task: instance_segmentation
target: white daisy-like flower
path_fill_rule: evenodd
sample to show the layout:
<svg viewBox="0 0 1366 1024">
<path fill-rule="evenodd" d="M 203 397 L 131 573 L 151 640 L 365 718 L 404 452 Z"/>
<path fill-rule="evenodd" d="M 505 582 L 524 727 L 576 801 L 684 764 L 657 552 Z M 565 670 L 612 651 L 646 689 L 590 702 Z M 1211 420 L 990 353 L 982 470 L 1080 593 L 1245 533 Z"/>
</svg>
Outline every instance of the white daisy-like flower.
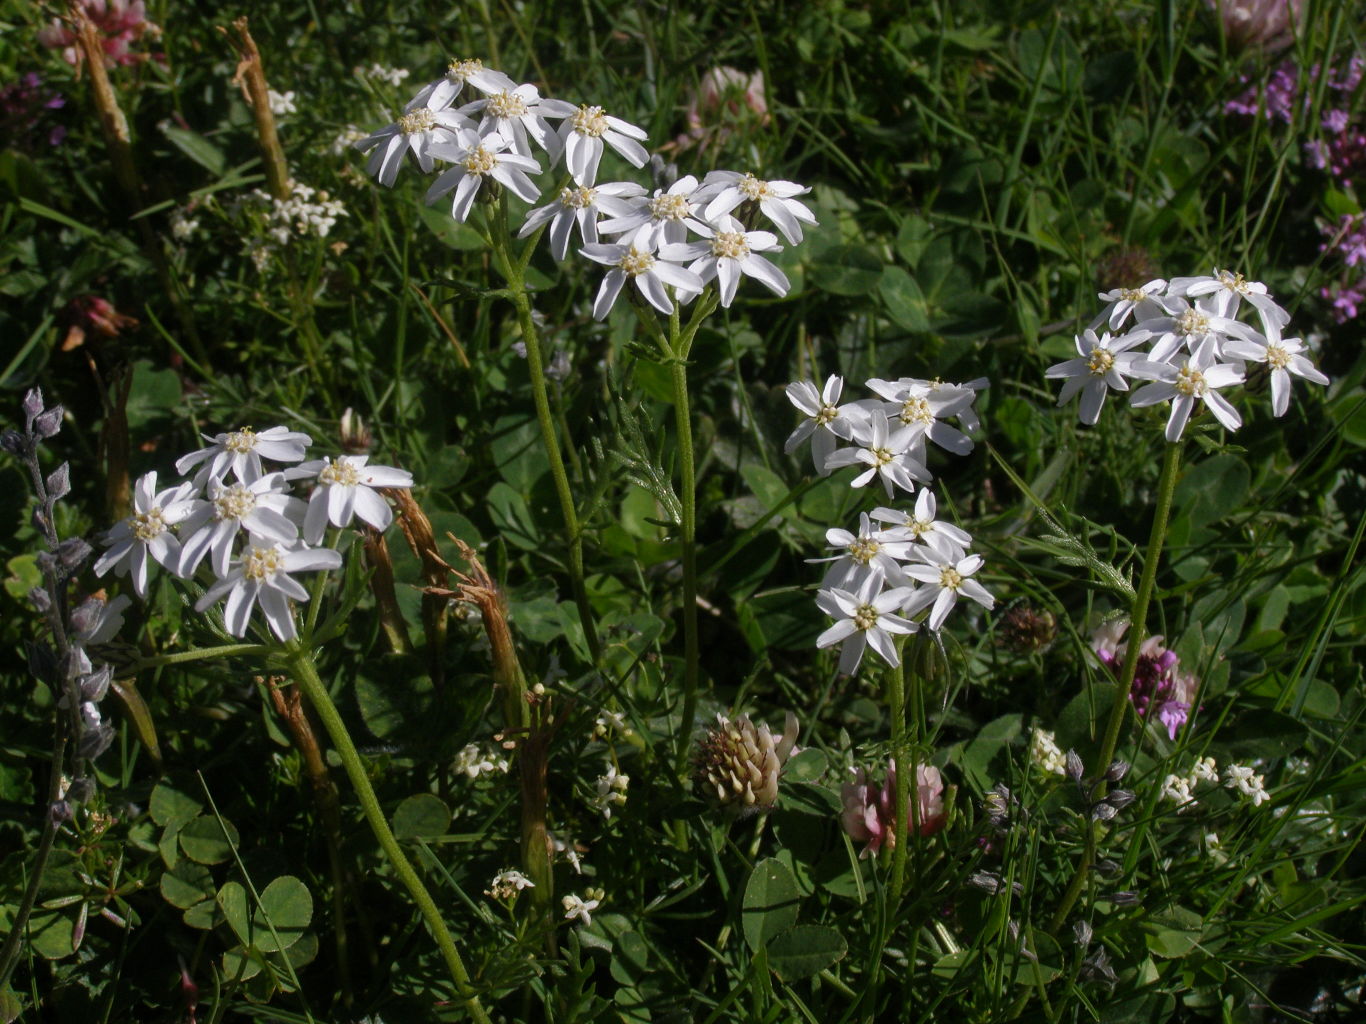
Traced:
<svg viewBox="0 0 1366 1024">
<path fill-rule="evenodd" d="M 633 182 L 614 182 L 593 186 L 563 187 L 555 201 L 531 210 L 518 234 L 519 238 L 528 236 L 548 222 L 552 254 L 557 261 L 565 261 L 573 227 L 577 224 L 582 241 L 587 244 L 599 243 L 598 216 L 619 217 L 631 212 L 634 207 L 630 200 L 646 195 L 644 187 Z"/>
<path fill-rule="evenodd" d="M 1141 360 L 1133 363 L 1133 375 L 1154 380 L 1132 393 L 1131 404 L 1135 407 L 1144 407 L 1171 400 L 1172 407 L 1165 433 L 1168 443 L 1179 439 L 1197 402 L 1203 402 L 1227 430 L 1234 431 L 1241 425 L 1241 416 L 1215 389 L 1244 381 L 1243 371 L 1234 366 L 1216 362 L 1215 345 L 1212 339 L 1208 339 L 1192 355 L 1180 356 L 1175 364 Z"/>
<path fill-rule="evenodd" d="M 840 588 L 820 590 L 817 595 L 817 606 L 837 621 L 817 638 L 818 649 L 841 643 L 839 672 L 848 675 L 856 671 L 866 647 L 871 646 L 888 665 L 895 667 L 899 664 L 899 656 L 892 636 L 912 633 L 918 627 L 896 612 L 913 591 L 910 587 L 895 587 L 883 592 L 884 576 L 880 569 L 875 569 L 864 577 L 856 592 Z"/>
<path fill-rule="evenodd" d="M 524 201 L 534 203 L 540 196 L 539 190 L 527 175 L 541 173 L 537 160 L 508 151 L 508 140 L 496 132 L 481 136 L 473 130 L 462 129 L 456 132 L 452 141 L 435 144 L 430 148 L 431 155 L 454 164 L 438 177 L 426 193 L 425 200 L 429 205 L 441 196 L 453 190 L 452 217 L 462 224 L 467 218 L 475 197 L 487 177 L 499 182 Z"/>
<path fill-rule="evenodd" d="M 439 143 L 451 141 L 459 129 L 472 129 L 473 123 L 456 111 L 411 105 L 396 121 L 354 143 L 356 149 L 371 154 L 365 169 L 385 187 L 392 187 L 402 165 L 405 154 L 411 151 L 423 173 L 430 173 L 434 168 L 432 148 Z"/>
<path fill-rule="evenodd" d="M 295 572 L 339 569 L 343 560 L 340 553 L 330 548 L 310 548 L 252 541 L 219 579 L 214 582 L 195 605 L 196 611 L 202 612 L 225 596 L 224 624 L 230 634 L 240 637 L 245 635 L 253 608 L 259 602 L 271 630 L 280 641 L 295 639 L 297 633 L 290 601 L 308 602 L 309 592 L 288 574 Z"/>
<path fill-rule="evenodd" d="M 246 427 L 212 436 L 204 435 L 204 439 L 213 442 L 210 446 L 182 456 L 175 464 L 177 472 L 183 475 L 203 461 L 206 465 L 195 478 L 194 487 L 203 489 L 208 482 L 222 480 L 230 471 L 240 482 L 251 483 L 263 474 L 262 458 L 281 463 L 301 462 L 312 440 L 308 435 L 278 426 L 258 432 Z"/>
<path fill-rule="evenodd" d="M 601 901 L 601 896 L 584 900 L 576 894 L 568 894 L 562 898 L 562 905 L 565 910 L 564 919 L 578 918 L 585 925 L 591 925 L 591 912 L 597 910 Z M 596 896 L 594 890 L 589 890 L 587 894 L 591 897 Z"/>
<path fill-rule="evenodd" d="M 599 230 L 605 235 L 627 235 L 631 243 L 642 249 L 653 252 L 666 243 L 684 243 L 690 229 L 698 235 L 708 235 L 712 230 L 698 218 L 697 211 L 702 202 L 697 198 L 698 182 L 694 176 L 686 175 L 675 182 L 666 190 L 658 189 L 652 197 L 633 201 L 628 212 L 599 223 Z M 675 260 L 681 262 L 688 258 L 675 256 Z"/>
<path fill-rule="evenodd" d="M 546 116 L 560 118 L 572 115 L 576 108 L 566 102 L 541 97 L 536 85 L 524 84 L 511 89 L 501 89 L 461 107 L 458 112 L 468 117 L 480 116 L 477 130 L 481 136 L 495 132 L 509 140 L 509 150 L 524 157 L 532 157 L 531 141 L 548 153 L 551 163 L 556 159 L 560 145 L 559 137 L 546 121 Z"/>
<path fill-rule="evenodd" d="M 814 214 L 794 197 L 810 193 L 810 188 L 785 180 L 764 181 L 751 174 L 725 170 L 716 170 L 708 173 L 703 183 L 703 189 L 714 193 L 704 212 L 704 218 L 712 221 L 731 212 L 745 202 L 757 203 L 761 213 L 778 228 L 788 242 L 795 245 L 803 240 L 802 223 L 817 225 Z"/>
<path fill-rule="evenodd" d="M 787 439 L 783 450 L 788 455 L 809 438 L 814 466 L 821 476 L 829 475 L 827 460 L 836 451 L 838 439 L 850 440 L 857 423 L 851 415 L 851 407 L 838 405 L 843 385 L 842 377 L 831 374 L 820 391 L 811 381 L 799 381 L 788 384 L 785 390 L 788 399 L 806 417 Z"/>
<path fill-rule="evenodd" d="M 407 110 L 425 107 L 437 111 L 445 110 L 458 96 L 466 83 L 486 94 L 515 89 L 518 84 L 502 72 L 484 66 L 481 60 L 475 59 L 451 60 L 443 77 L 424 86 L 407 105 Z"/>
<path fill-rule="evenodd" d="M 1232 318 L 1237 314 L 1240 301 L 1245 300 L 1254 307 L 1267 330 L 1283 328 L 1290 320 L 1289 314 L 1272 300 L 1265 285 L 1259 282 L 1248 282 L 1242 274 L 1216 268 L 1211 276 L 1176 278 L 1169 283 L 1168 294 L 1196 299 L 1198 304 L 1222 317 Z"/>
<path fill-rule="evenodd" d="M 1163 315 L 1139 321 L 1134 329 L 1145 338 L 1155 338 L 1147 358 L 1155 362 L 1167 362 L 1182 350 L 1193 353 L 1208 342 L 1213 344 L 1213 355 L 1220 358 L 1224 342 L 1233 338 L 1253 338 L 1257 333 L 1249 326 L 1206 309 L 1198 303 L 1193 305 L 1180 295 L 1172 295 L 1161 299 L 1165 311 Z"/>
<path fill-rule="evenodd" d="M 938 631 L 961 594 L 990 610 L 994 605 L 994 597 L 971 576 L 980 569 L 984 561 L 981 555 L 964 556 L 955 544 L 932 541 L 916 549 L 925 564 L 910 564 L 903 568 L 905 575 L 921 583 L 914 591 L 902 607 L 902 614 L 908 617 L 913 616 L 923 609 L 932 606 L 927 622 L 931 630 Z"/>
<path fill-rule="evenodd" d="M 975 398 L 975 390 L 965 387 L 937 386 L 932 382 L 906 378 L 895 381 L 876 379 L 867 380 L 866 386 L 888 403 L 883 408 L 889 419 L 914 428 L 922 435 L 953 454 L 966 455 L 975 445 L 967 435 L 942 421 L 947 417 L 958 416 L 960 420 Z"/>
<path fill-rule="evenodd" d="M 956 545 L 964 554 L 971 544 L 971 536 L 959 527 L 936 519 L 937 502 L 933 491 L 927 487 L 921 489 L 917 497 L 914 511 L 910 513 L 885 507 L 875 508 L 871 515 L 874 520 L 890 524 L 893 528 L 888 534 L 927 544 L 934 538 L 951 545 Z"/>
<path fill-rule="evenodd" d="M 632 244 L 597 243 L 583 246 L 579 252 L 590 259 L 609 267 L 595 300 L 593 312 L 595 319 L 605 319 L 625 284 L 631 280 L 651 305 L 664 314 L 671 314 L 674 308 L 673 301 L 665 289 L 666 285 L 674 287 L 681 304 L 702 291 L 704 285 L 698 275 L 659 255 L 645 251 Z"/>
<path fill-rule="evenodd" d="M 885 578 L 895 578 L 898 572 L 898 562 L 911 560 L 912 541 L 893 532 L 874 528 L 867 513 L 861 513 L 858 534 L 839 528 L 832 528 L 826 531 L 827 546 L 841 553 L 823 558 L 807 559 L 808 563 L 832 563 L 821 583 L 822 588 L 852 589 L 857 587 L 863 575 L 871 571 L 880 570 Z"/>
<path fill-rule="evenodd" d="M 900 426 L 893 431 L 890 427 L 887 415 L 879 409 L 871 411 L 863 422 L 855 426 L 853 441 L 860 447 L 836 450 L 826 461 L 827 470 L 860 463 L 868 467 L 851 481 L 852 487 L 864 487 L 875 478 L 881 479 L 889 500 L 894 496 L 894 489 L 899 488 L 909 493 L 914 491 L 916 482 L 930 482 L 931 476 L 923 463 L 915 457 L 924 431 L 918 425 Z"/>
<path fill-rule="evenodd" d="M 375 488 L 410 488 L 414 482 L 410 472 L 386 466 L 369 466 L 367 455 L 339 456 L 335 461 L 328 458 L 303 463 L 285 474 L 288 479 L 313 479 L 314 485 L 304 520 L 303 536 L 306 543 L 316 545 L 323 540 L 328 522 L 337 527 L 347 527 L 355 516 L 377 530 L 384 531 L 392 521 L 392 512 L 387 502 L 376 492 Z"/>
<path fill-rule="evenodd" d="M 610 146 L 633 166 L 642 168 L 650 156 L 640 142 L 648 137 L 644 130 L 620 119 L 606 114 L 601 106 L 581 105 L 563 120 L 559 132 L 566 167 L 577 184 L 584 186 L 594 183 L 605 144 Z"/>
<path fill-rule="evenodd" d="M 212 552 L 211 564 L 216 575 L 222 577 L 226 574 L 234 540 L 241 529 L 257 540 L 287 544 L 294 542 L 298 536 L 296 522 L 305 512 L 304 503 L 286 492 L 286 477 L 277 471 L 247 483 L 210 481 L 207 500 L 195 499 L 193 508 L 183 521 L 180 557 L 177 574 L 183 577 L 191 576 L 205 556 Z"/>
<path fill-rule="evenodd" d="M 1320 371 L 1302 354 L 1307 349 L 1299 338 L 1281 338 L 1280 325 L 1270 324 L 1267 336 L 1250 339 L 1233 339 L 1224 344 L 1225 357 L 1265 363 L 1269 370 L 1273 415 L 1280 418 L 1287 411 L 1290 395 L 1291 374 L 1321 385 L 1330 384 L 1329 378 Z"/>
<path fill-rule="evenodd" d="M 1143 331 L 1132 331 L 1116 339 L 1107 333 L 1099 337 L 1089 328 L 1074 339 L 1080 357 L 1050 366 L 1044 374 L 1048 379 L 1064 379 L 1057 405 L 1064 405 L 1080 392 L 1081 396 L 1079 413 L 1081 423 L 1093 426 L 1097 421 L 1109 390 L 1128 391 L 1129 387 L 1125 374 L 1132 375 L 1132 365 L 1145 356 L 1128 350 L 1149 338 Z"/>
<path fill-rule="evenodd" d="M 688 268 L 698 274 L 704 282 L 715 278 L 718 283 L 721 305 L 728 308 L 733 300 L 742 276 L 752 277 L 781 297 L 790 289 L 790 282 L 780 269 L 757 253 L 780 251 L 776 236 L 767 231 L 748 231 L 734 218 L 724 215 L 715 222 L 715 229 L 703 225 L 700 232 L 708 237 L 703 241 L 680 244 L 667 244 L 660 247 L 661 255 L 673 259 L 693 261 Z"/>
<path fill-rule="evenodd" d="M 157 473 L 152 471 L 139 478 L 133 491 L 133 514 L 118 523 L 105 534 L 105 542 L 110 545 L 94 565 L 95 574 L 102 577 L 112 568 L 119 575 L 130 575 L 136 592 L 141 599 L 147 596 L 149 557 L 174 573 L 177 569 L 182 546 L 170 528 L 194 511 L 194 487 L 188 482 L 156 492 Z"/>
<path fill-rule="evenodd" d="M 1161 304 L 1158 298 L 1169 282 L 1163 279 L 1154 279 L 1138 288 L 1120 288 L 1098 294 L 1098 298 L 1108 303 L 1086 329 L 1092 331 L 1104 324 L 1112 331 L 1117 331 L 1132 317 L 1139 321 L 1166 315 L 1166 310 Z"/>
</svg>

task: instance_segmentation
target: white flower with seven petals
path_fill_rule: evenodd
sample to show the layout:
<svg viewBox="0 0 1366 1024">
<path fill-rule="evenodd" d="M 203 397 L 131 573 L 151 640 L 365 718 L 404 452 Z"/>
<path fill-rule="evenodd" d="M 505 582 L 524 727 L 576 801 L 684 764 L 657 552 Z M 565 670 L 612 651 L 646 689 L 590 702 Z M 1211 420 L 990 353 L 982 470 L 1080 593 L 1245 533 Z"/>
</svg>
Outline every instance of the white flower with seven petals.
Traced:
<svg viewBox="0 0 1366 1024">
<path fill-rule="evenodd" d="M 864 577 L 857 591 L 835 588 L 818 591 L 817 606 L 837 621 L 817 638 L 818 649 L 841 643 L 839 672 L 850 675 L 857 669 L 866 647 L 870 646 L 892 667 L 899 665 L 899 656 L 891 636 L 908 634 L 916 630 L 916 625 L 896 613 L 901 606 L 913 593 L 911 587 L 896 587 L 882 592 L 884 577 L 881 569 L 874 569 Z"/>
</svg>

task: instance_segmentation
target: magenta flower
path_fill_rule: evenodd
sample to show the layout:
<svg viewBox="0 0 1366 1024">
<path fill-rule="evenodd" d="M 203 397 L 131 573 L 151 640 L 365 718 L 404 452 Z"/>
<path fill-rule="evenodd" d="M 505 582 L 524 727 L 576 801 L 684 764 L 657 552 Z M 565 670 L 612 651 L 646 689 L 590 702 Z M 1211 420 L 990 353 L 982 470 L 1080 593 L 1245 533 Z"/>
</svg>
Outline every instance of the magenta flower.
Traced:
<svg viewBox="0 0 1366 1024">
<path fill-rule="evenodd" d="M 130 47 L 148 32 L 155 38 L 160 32 L 159 27 L 147 20 L 144 0 L 81 0 L 81 6 L 99 34 L 106 67 L 111 69 L 117 66 L 137 63 L 148 59 L 148 53 L 133 53 Z M 78 66 L 83 56 L 76 44 L 76 32 L 59 18 L 38 33 L 38 42 L 51 49 L 62 48 L 65 61 L 74 66 Z"/>
<path fill-rule="evenodd" d="M 1152 635 L 1141 644 L 1135 676 L 1130 691 L 1130 699 L 1138 715 L 1146 721 L 1153 717 L 1166 727 L 1170 738 L 1174 741 L 1178 731 L 1188 718 L 1199 684 L 1194 674 L 1180 672 L 1179 657 L 1163 645 L 1162 635 Z M 1099 627 L 1092 633 L 1092 649 L 1102 664 L 1117 678 L 1127 653 L 1127 644 L 1120 641 L 1129 626 L 1128 620 L 1116 619 Z"/>
</svg>

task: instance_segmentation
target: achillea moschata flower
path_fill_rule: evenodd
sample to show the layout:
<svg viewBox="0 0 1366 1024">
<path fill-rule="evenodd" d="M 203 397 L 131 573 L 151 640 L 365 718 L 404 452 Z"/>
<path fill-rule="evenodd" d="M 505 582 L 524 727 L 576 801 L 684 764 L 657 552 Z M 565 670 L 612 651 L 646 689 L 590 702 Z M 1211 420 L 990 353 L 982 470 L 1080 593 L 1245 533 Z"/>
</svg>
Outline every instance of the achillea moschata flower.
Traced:
<svg viewBox="0 0 1366 1024">
<path fill-rule="evenodd" d="M 852 780 L 842 786 L 843 811 L 841 817 L 844 829 L 854 841 L 866 843 L 860 857 L 874 856 L 885 846 L 890 850 L 896 845 L 896 763 L 889 759 L 886 777 L 881 787 L 869 783 L 863 768 L 853 769 Z M 915 821 L 919 837 L 932 835 L 943 827 L 946 815 L 943 800 L 944 786 L 942 776 L 936 767 L 921 764 L 916 766 L 916 781 L 912 788 L 916 794 L 917 808 L 913 819 L 909 799 L 901 817 L 908 822 Z"/>
<path fill-rule="evenodd" d="M 717 723 L 701 740 L 694 761 L 694 784 L 730 815 L 739 816 L 770 810 L 776 804 L 781 769 L 794 748 L 799 728 L 796 716 L 790 711 L 786 713 L 784 733 L 776 740 L 766 724 L 755 726 L 746 715 L 730 721 L 718 712 Z"/>
</svg>

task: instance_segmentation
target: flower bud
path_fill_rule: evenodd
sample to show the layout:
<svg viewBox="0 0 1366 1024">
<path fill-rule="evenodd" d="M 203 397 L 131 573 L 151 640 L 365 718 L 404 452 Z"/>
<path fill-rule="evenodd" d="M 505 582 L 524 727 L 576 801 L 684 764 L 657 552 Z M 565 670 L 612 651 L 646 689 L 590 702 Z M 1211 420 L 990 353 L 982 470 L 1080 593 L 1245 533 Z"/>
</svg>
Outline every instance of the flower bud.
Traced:
<svg viewBox="0 0 1366 1024">
<path fill-rule="evenodd" d="M 1122 810 L 1137 799 L 1132 791 L 1124 790 L 1116 790 L 1107 796 L 1106 801 L 1110 806 L 1114 807 L 1116 811 Z"/>
<path fill-rule="evenodd" d="M 69 785 L 66 794 L 66 800 L 75 804 L 83 804 L 88 802 L 95 792 L 95 785 L 92 779 L 84 777 L 76 780 Z"/>
<path fill-rule="evenodd" d="M 115 738 L 115 730 L 106 723 L 102 723 L 92 728 L 84 731 L 78 744 L 77 751 L 78 756 L 87 760 L 94 760 L 107 750 Z"/>
<path fill-rule="evenodd" d="M 1141 897 L 1137 892 L 1131 891 L 1121 891 L 1110 894 L 1109 898 L 1112 903 L 1118 906 L 1126 906 L 1141 904 Z"/>
<path fill-rule="evenodd" d="M 25 437 L 16 430 L 5 430 L 0 436 L 0 449 L 18 457 L 24 457 L 30 452 L 30 447 Z"/>
<path fill-rule="evenodd" d="M 1102 801 L 1092 806 L 1091 811 L 1091 816 L 1094 820 L 1107 821 L 1112 820 L 1117 814 L 1117 808 L 1106 802 Z"/>
<path fill-rule="evenodd" d="M 62 541 L 58 546 L 55 552 L 64 569 L 71 571 L 78 569 L 92 554 L 92 548 L 86 541 L 77 537 Z"/>
<path fill-rule="evenodd" d="M 58 500 L 70 493 L 70 468 L 68 462 L 64 462 L 46 478 L 45 484 L 49 499 Z"/>
<path fill-rule="evenodd" d="M 708 730 L 700 742 L 694 762 L 694 782 L 728 814 L 741 815 L 769 810 L 776 804 L 780 772 L 796 741 L 798 730 L 797 717 L 788 711 L 783 734 L 776 743 L 766 723 L 757 727 L 744 715 L 732 721 L 718 713 L 716 726 Z"/>
<path fill-rule="evenodd" d="M 43 411 L 43 399 L 41 389 L 34 387 L 27 392 L 23 400 L 23 409 L 26 416 L 26 422 L 31 430 L 33 422 Z"/>
<path fill-rule="evenodd" d="M 51 608 L 51 596 L 47 589 L 41 586 L 32 588 L 28 593 L 27 597 L 37 612 L 44 615 Z"/>
<path fill-rule="evenodd" d="M 1066 754 L 1065 763 L 1065 771 L 1068 778 L 1080 785 L 1085 772 L 1084 764 L 1081 758 L 1074 749 L 1069 749 Z"/>
<path fill-rule="evenodd" d="M 1130 764 L 1122 760 L 1114 760 L 1107 768 L 1105 777 L 1109 782 L 1116 783 L 1120 782 L 1127 774 L 1130 768 Z"/>
<path fill-rule="evenodd" d="M 1075 942 L 1081 949 L 1085 950 L 1091 944 L 1093 933 L 1091 925 L 1086 920 L 1079 920 L 1073 922 L 1073 930 Z"/>
<path fill-rule="evenodd" d="M 56 435 L 59 431 L 64 414 L 64 407 L 57 405 L 37 416 L 32 425 L 32 432 L 38 440 L 44 440 Z"/>
<path fill-rule="evenodd" d="M 103 699 L 107 692 L 112 678 L 112 668 L 106 664 L 100 666 L 97 670 L 81 677 L 79 683 L 81 696 L 84 701 L 97 702 Z"/>
</svg>

